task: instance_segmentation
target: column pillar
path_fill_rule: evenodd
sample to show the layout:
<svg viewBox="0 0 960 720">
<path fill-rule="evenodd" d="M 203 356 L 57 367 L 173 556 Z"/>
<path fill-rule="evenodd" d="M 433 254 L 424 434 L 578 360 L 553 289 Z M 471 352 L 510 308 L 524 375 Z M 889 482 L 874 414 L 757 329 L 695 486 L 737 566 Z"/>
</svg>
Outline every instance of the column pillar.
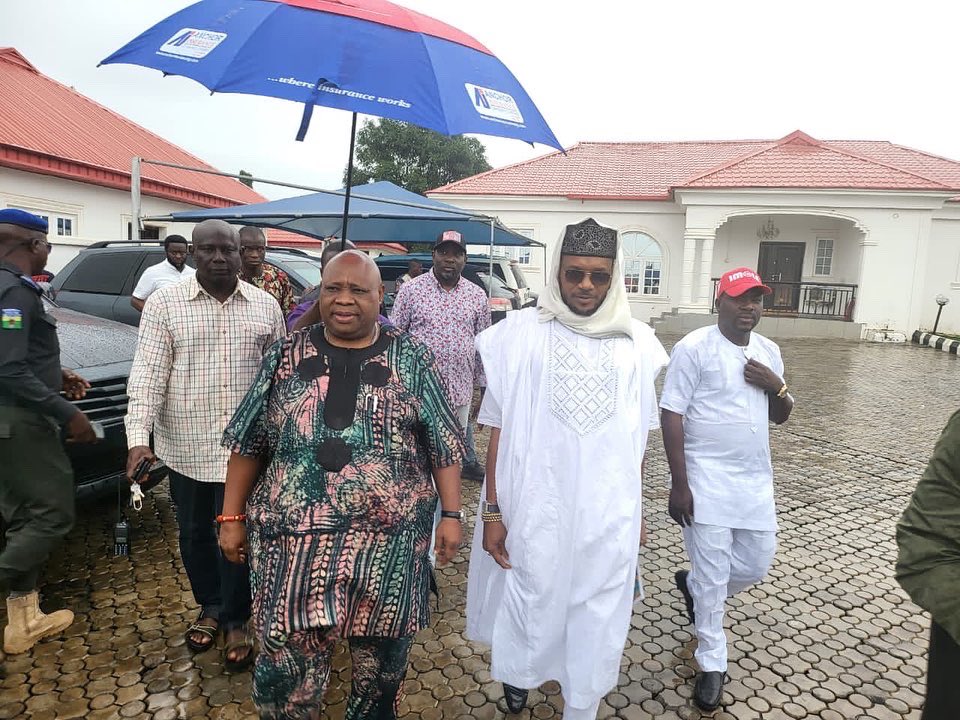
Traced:
<svg viewBox="0 0 960 720">
<path fill-rule="evenodd" d="M 714 231 L 710 229 L 694 228 L 686 228 L 684 235 L 684 248 L 682 264 L 679 311 L 690 313 L 710 313 L 710 303 L 704 296 L 710 294 L 709 286 L 710 269 L 712 265 Z M 699 265 L 695 262 L 698 240 L 701 244 L 701 256 Z"/>
<path fill-rule="evenodd" d="M 688 306 L 692 303 L 692 298 L 694 283 L 695 260 L 697 236 L 689 231 L 684 232 L 684 241 L 681 271 L 680 300 L 681 308 Z"/>
<path fill-rule="evenodd" d="M 700 281 L 698 297 L 698 301 L 706 305 L 708 313 L 714 300 L 713 295 L 713 284 L 711 280 L 713 255 L 714 241 L 713 235 L 703 238 L 702 242 L 700 264 Z"/>
</svg>

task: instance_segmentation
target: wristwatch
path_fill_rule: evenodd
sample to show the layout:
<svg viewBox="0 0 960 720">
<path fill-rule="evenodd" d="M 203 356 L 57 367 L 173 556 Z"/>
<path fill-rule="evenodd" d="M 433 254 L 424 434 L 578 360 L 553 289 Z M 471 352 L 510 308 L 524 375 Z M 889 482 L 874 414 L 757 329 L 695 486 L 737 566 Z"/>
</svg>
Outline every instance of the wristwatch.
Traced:
<svg viewBox="0 0 960 720">
<path fill-rule="evenodd" d="M 441 518 L 448 518 L 455 519 L 459 521 L 463 521 L 464 515 L 463 510 L 451 511 L 441 510 Z"/>
</svg>

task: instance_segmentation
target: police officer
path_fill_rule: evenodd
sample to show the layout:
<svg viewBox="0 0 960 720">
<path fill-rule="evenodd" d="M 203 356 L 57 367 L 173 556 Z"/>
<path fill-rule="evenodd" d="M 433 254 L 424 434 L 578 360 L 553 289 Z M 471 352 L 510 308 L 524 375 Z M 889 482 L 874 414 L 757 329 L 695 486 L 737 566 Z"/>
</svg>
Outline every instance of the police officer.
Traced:
<svg viewBox="0 0 960 720">
<path fill-rule="evenodd" d="M 87 416 L 60 394 L 61 389 L 69 399 L 81 399 L 90 385 L 73 371 L 61 367 L 55 319 L 45 312 L 37 285 L 28 277 L 43 270 L 50 251 L 46 220 L 21 210 L 0 209 L 0 413 L 0 512 L 6 524 L 6 546 L 0 554 L 0 585 L 8 590 L 7 606 L 8 624 L 4 631 L 4 650 L 8 653 L 25 653 L 42 638 L 59 633 L 71 624 L 75 615 L 67 609 L 48 614 L 40 612 L 37 584 L 41 567 L 71 529 L 74 521 L 74 486 L 71 466 L 60 440 L 59 425 L 65 425 L 68 442 L 95 442 L 96 434 Z"/>
</svg>

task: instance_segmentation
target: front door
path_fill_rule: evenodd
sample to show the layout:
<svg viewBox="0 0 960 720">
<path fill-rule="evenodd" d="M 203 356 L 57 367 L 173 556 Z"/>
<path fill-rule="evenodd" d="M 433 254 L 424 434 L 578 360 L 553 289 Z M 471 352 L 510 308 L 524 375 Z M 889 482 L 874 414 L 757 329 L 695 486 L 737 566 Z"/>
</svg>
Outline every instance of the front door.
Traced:
<svg viewBox="0 0 960 720">
<path fill-rule="evenodd" d="M 765 297 L 764 306 L 767 310 L 786 312 L 797 312 L 799 306 L 800 286 L 805 245 L 801 243 L 760 242 L 758 270 L 764 282 L 771 287 L 774 293 Z"/>
</svg>

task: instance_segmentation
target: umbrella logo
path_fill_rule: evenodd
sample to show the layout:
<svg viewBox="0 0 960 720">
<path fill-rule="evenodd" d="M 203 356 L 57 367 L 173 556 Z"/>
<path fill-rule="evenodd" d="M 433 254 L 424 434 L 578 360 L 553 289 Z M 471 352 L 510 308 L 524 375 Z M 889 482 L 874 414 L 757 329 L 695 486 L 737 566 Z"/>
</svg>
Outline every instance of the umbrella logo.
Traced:
<svg viewBox="0 0 960 720">
<path fill-rule="evenodd" d="M 522 127 L 524 123 L 522 114 L 514 98 L 510 94 L 465 82 L 465 88 L 475 109 L 481 116 L 494 121 Z"/>
<path fill-rule="evenodd" d="M 190 28 L 183 28 L 176 33 L 162 45 L 157 52 L 159 55 L 172 56 L 194 62 L 205 57 L 227 38 L 227 34 Z"/>
</svg>

